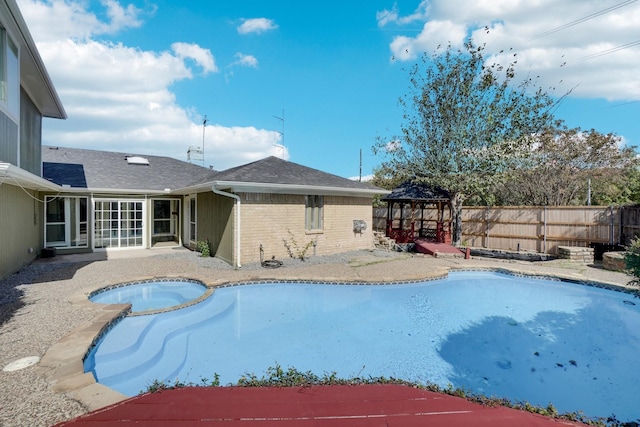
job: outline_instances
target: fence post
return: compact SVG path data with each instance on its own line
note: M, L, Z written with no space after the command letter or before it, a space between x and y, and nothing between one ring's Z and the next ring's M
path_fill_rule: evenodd
M619 204L617 208L618 212L618 241L618 245L623 245L627 243L625 241L624 243L623 223L624 207L620 205Z
M543 253L547 254L547 238L546 234L547 220L547 207L545 204L543 212Z
M487 206L486 213L486 236L485 243L484 247L487 248L489 247L489 232L490 222L489 218L490 212L490 208L491 207Z
M609 210L610 215L609 228L609 244L613 244L614 242L614 222L613 211L613 207L614 206L610 205Z

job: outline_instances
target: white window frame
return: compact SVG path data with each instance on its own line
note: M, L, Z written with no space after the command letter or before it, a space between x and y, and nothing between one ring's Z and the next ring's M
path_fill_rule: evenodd
M19 46L14 40L6 29L0 23L0 109L6 114L17 124L19 124L20 108L20 50Z
M44 228L44 247L71 248L87 248L89 243L89 204L88 197L84 196L45 196L45 203ZM64 200L63 211L64 218L60 221L48 221L48 209L51 203L56 200ZM47 229L51 226L64 226L64 240L49 241ZM85 218L81 218L81 200L85 200ZM84 225L84 239L81 238L83 234L82 231Z
M188 210L187 214L186 219L188 223L187 232L187 240L189 243L194 245L197 244L197 196L193 195L189 197Z
M153 245L153 237L175 237L179 239L179 215L175 214L180 211L181 199L172 198L155 198L151 200L151 225L150 232L152 240L151 244ZM169 202L170 208L169 218L156 218L155 203L160 201L165 202ZM160 222L169 222L169 232L164 232L156 233L156 223Z
M147 248L147 204L144 199L96 198L92 200L93 211L92 220L92 249L97 251L117 249L119 250ZM123 203L129 203L140 204L140 209L135 208L132 210L127 207L123 208ZM126 230L140 230L141 234L138 236L124 235ZM141 213L134 218L123 218L123 212L128 212ZM133 227L123 227L123 223L133 221L136 223ZM140 242L139 244L129 244L130 238ZM106 240L110 243L106 247L101 243ZM109 203L109 209L104 209L104 203ZM103 233L110 233L106 238ZM115 203L115 209L113 209L113 203ZM139 220L140 226L136 225ZM108 222L107 227L103 226ZM105 216L108 212L109 216Z
M323 230L324 220L324 196L318 195L307 195L305 198L305 231L319 231Z

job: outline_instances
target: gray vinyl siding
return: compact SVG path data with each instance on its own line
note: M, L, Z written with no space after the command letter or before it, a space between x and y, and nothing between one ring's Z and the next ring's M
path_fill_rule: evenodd
M0 280L6 277L28 263L35 259L40 252L43 240L42 205L37 199L43 197L36 192L5 183L0 186Z
M232 264L234 260L234 242L233 238L234 222L234 200L230 198L217 195L211 192L198 194L197 201L197 240L202 241L207 238L211 241L212 249L212 255L222 259Z
M18 166L18 147L17 143L18 131L18 125L0 110L0 162L6 162Z
M20 167L25 170L34 174L41 177L41 161L42 157L41 150L42 124L42 115L24 90L21 90L20 145Z

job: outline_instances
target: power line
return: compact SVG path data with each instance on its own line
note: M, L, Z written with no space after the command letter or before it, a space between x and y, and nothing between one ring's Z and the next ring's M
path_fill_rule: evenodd
M636 41L602 51L592 54L581 57L571 62L575 63L578 62L582 62L591 59L599 57L635 46L640 45L640 40L636 40Z
M571 22L536 35L533 39L541 38L545 36L571 27L586 21L605 14L617 9L628 5L637 1L638 0L627 0L607 8Z

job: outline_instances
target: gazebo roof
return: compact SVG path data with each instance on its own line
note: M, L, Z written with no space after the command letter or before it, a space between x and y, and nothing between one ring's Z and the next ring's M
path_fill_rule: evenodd
M433 187L425 184L421 184L410 181L406 181L394 189L390 193L380 200L387 202L425 202L432 203L445 201L447 203L450 199L449 192L438 187Z

